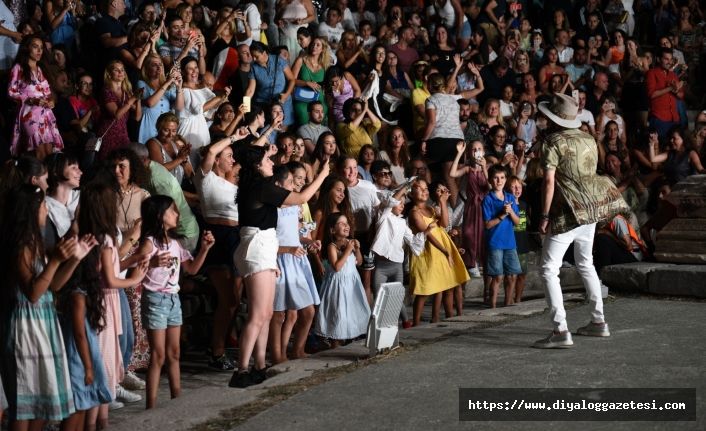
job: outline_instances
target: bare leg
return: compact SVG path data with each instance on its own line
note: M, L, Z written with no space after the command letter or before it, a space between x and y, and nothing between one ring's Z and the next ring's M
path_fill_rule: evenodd
M269 324L269 346L272 364L278 364L285 361L287 359L282 359L281 340L281 335L284 318L284 311L275 311Z
M298 316L297 319L297 324L294 331L294 337L291 358L294 359L298 359L310 356L304 352L305 345L309 330L311 326L315 314L314 305L309 306L297 311Z
M180 356L180 348L179 337L181 330L181 326L168 326L166 333L166 358L167 372L170 389L170 395L172 399L179 397L181 395L180 368L179 362Z
M99 407L95 407L86 411L84 427L84 431L95 431L96 427L96 423L99 410Z
M245 278L244 280L248 295L249 305L248 319L240 337L239 344L240 348L238 361L239 371L244 372L248 367L251 355L255 356L256 368L261 369L265 367L265 356L267 344L268 326L272 317L276 277L275 270L265 270ZM264 339L264 344L259 340Z
M517 274L517 279L515 284L515 288L514 303L520 303L525 285L527 275L525 274L519 274L518 276Z
M416 295L414 300L413 307L413 321L412 326L419 326L422 312L427 296L423 295Z
M154 330L146 329L151 354L146 376L146 409L150 409L156 407L156 401L161 371L165 361L166 353L166 336L167 330Z
M211 346L213 350L213 356L219 357L225 353L225 339L229 332L231 320L240 300L240 293L242 285L238 286L233 271L229 270L215 270L208 273L218 293L218 304L214 316L214 325L212 335Z
M499 286L499 285L502 280L503 276L492 276L490 284L490 308L496 308L496 304Z
M513 304L514 293L515 289L515 284L517 279L517 275L506 275L505 278L504 290L505 292L504 306L508 306Z
M454 299L456 303L456 315L459 316L463 315L463 308L464 294L463 285L459 285L454 288Z
M10 431L41 431L45 421L43 420L9 420L9 427Z
M441 292L440 292L433 295L432 314L430 323L434 323L439 322L439 313L441 305L443 293Z
M102 404L99 408L97 420L96 425L96 430L99 431L108 428L109 424L109 404Z
M297 321L297 310L287 310L285 313L285 320L283 325L280 339L283 361L287 361L287 349L292 332Z
M442 298L444 306L445 314L445 318L453 317L453 306L454 292L454 288L452 288L442 292Z
M372 302L371 287L372 270L368 270L358 269L359 274L364 287L367 299L369 305Z
M85 410L81 411L77 411L73 414L63 420L60 425L60 431L83 431L86 411Z

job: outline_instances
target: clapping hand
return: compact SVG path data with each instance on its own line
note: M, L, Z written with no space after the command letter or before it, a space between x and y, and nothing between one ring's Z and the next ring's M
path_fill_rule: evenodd
M73 255L74 258L80 260L84 258L90 251L94 247L99 243L92 234L86 234L77 240Z
M72 237L73 238L62 238L56 245L51 255L51 259L58 261L58 263L63 263L74 255L77 243L76 238Z

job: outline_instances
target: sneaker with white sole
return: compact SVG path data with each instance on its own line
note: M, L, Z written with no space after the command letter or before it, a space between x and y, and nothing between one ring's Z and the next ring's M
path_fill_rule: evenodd
M604 337L609 337L610 335L609 328L607 323L601 324L596 324L592 322L588 322L590 323L584 327L578 328L577 333L579 335L589 336Z
M479 267L474 267L470 269L469 272L470 277L475 278L481 278L482 276L478 268Z
M124 388L128 390L140 390L144 389L146 385L145 381L141 379L132 371L128 371L120 385Z
M573 342L572 340L571 333L567 332L567 333L558 335L553 332L549 336L541 340L536 341L533 345L534 348L546 349L559 348L569 348L573 346Z
M139 395L131 392L122 387L123 386L118 385L116 389L116 400L120 401L124 403L133 403L142 400L142 397Z
M122 402L115 400L110 403L109 404L109 411L115 410L119 409L124 408L124 404Z
M566 261L562 261L561 269L562 268L568 268L572 267L572 264Z

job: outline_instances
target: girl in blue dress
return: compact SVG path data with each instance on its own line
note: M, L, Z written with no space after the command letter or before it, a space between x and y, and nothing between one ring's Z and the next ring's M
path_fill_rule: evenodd
M332 348L338 347L340 340L353 339L366 332L370 314L370 309L365 291L356 266L362 264L362 259L359 242L352 238L348 219L341 212L330 214L326 221L322 246L322 258L329 260L323 280L320 293L321 301L314 325L314 331L317 335L333 339Z
M301 214L301 205L278 207L278 219L276 232L279 245L277 261L281 274L276 280L276 288L274 300L274 314L270 324L270 353L273 364L287 361L287 346L296 322L295 340L293 344L292 358L297 359L309 356L304 353L306 338L315 313L314 306L320 303L306 249L302 245L311 246L316 242L308 238L300 236L299 221ZM286 165L276 166L273 172L275 184L290 191L295 191L293 176Z

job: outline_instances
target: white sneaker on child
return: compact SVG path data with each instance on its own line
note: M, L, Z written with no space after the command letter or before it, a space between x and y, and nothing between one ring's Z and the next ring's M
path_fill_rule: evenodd
M119 409L124 408L124 404L122 402L115 400L110 403L109 404L109 411L115 410Z
M116 400L120 401L124 403L132 403L140 401L143 398L139 395L128 391L120 385L118 385L116 389Z
M469 270L469 275L474 278L481 278L482 276L478 268L479 267L474 267Z
M145 381L141 379L132 371L128 371L120 385L124 388L128 390L139 390L144 389L146 385Z

